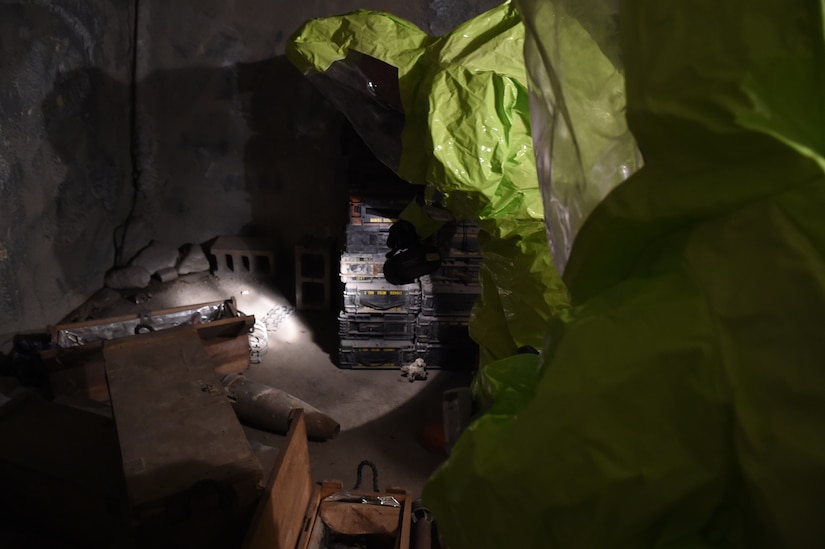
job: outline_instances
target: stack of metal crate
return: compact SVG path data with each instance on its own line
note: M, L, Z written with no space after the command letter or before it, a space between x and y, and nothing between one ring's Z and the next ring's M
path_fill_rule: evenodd
M428 367L457 369L474 367L477 348L470 338L467 327L472 306L480 293L478 277L481 258L478 247L478 228L468 223L452 224L439 233L437 243L443 259L442 266L436 273L406 285L392 285L383 277L383 265L386 259L389 229L409 200L395 196L360 194L351 196L346 249L340 258L340 276L344 285L343 308L339 315L340 357L339 365L343 368L396 369L418 358L424 359Z
M349 224L346 229L347 245L341 256L340 273L344 288L343 311L339 314L340 366L344 368L373 368L396 369L413 361L417 357L415 343L415 320L421 309L421 288L418 282L399 286L391 284L384 279L383 266L388 249L387 240L390 227L409 199L404 197L371 194L350 196Z
M441 268L431 275L420 279L422 294L422 307L416 322L416 346L417 356L423 359L429 368L472 368L477 357L477 346L469 336L468 326L472 308L481 291L479 280L481 257L479 249L479 228L468 222L461 222L447 227L438 234L438 244L443 258Z

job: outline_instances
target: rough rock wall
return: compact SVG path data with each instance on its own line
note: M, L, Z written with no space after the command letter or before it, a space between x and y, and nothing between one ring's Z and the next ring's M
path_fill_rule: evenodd
M139 217L133 237L141 241L152 239L203 242L221 234L258 233L280 244L279 256L284 257L303 233L330 232L342 199L338 179L341 118L281 54L284 43L292 29L284 26L288 20L307 18L294 15L297 6L263 1L237 2L210 0L194 3L172 3L161 0L142 0L140 4L138 111L140 134L141 193L137 211Z
M332 15L360 8L386 9L438 34L496 4L488 0L465 2L443 0L402 2L360 0L316 1L297 4L267 0L176 2L161 0L139 0L138 116L140 136L141 193L131 249L151 239L203 242L222 234L255 233L276 241L282 268L289 272L293 246L304 235L337 236L345 223L344 162L340 142L343 119L283 56L286 39L307 19Z
M44 1L11 1L0 4L0 348L7 344L11 334L55 321L101 286L102 275L113 261L112 233L116 225L121 222L129 203L131 170L128 126L132 0L70 0L55 2Z
M305 234L334 236L345 223L345 198L340 138L343 119L283 56L286 39L307 19L341 13L360 8L389 9L426 27L429 5L421 1L406 3L347 0L292 3L267 0L176 2L161 0L140 0L138 113L141 138L141 195L133 247L151 238L203 242L222 234L256 233L276 241L282 267L288 271L294 244Z
M58 321L102 285L104 272L115 263L113 232L127 217L132 201L130 121L131 68L135 5L137 1L136 148L140 178L134 218L127 228L123 262L153 238L177 245L187 242L203 242L221 234L255 233L274 238L286 271L294 244L305 234L336 236L342 229L346 215L341 134L343 119L283 57L286 38L307 19L344 13L358 8L385 9L437 35L497 3L486 0L411 0L313 0L299 3L268 0L203 0L188 2L151 0L10 0L0 3L0 350L7 346L12 334Z

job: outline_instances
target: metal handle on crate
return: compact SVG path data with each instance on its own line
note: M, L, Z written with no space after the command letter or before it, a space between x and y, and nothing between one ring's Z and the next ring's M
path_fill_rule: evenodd
M359 360L360 364L370 367L387 366L394 366L393 359L383 359L385 358L371 360L368 358L366 359Z
M357 475L356 482L353 488L355 490L359 489L362 481L362 471L364 466L369 466L372 470L373 487L373 491L377 493L379 492L378 481L378 473L377 468L374 463L368 460L364 460L359 463L357 470Z
M379 304L371 301L362 297L360 300L361 305L376 310L385 311L396 308L400 306L398 303L386 304Z
M155 331L154 327L148 324L144 323L140 323L135 327L134 332L136 334L146 333Z

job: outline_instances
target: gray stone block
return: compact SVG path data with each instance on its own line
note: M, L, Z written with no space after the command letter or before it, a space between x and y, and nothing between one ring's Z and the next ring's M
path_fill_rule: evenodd
M159 278L161 282L168 282L174 280L178 278L178 273L176 269L172 267L168 267L160 270L154 274Z
M183 275L193 273L208 271L210 270L209 260L204 253L202 247L198 244L192 244L187 251L177 269L178 274Z
M177 247L161 242L154 242L143 250L132 260L131 265L142 267L151 274L153 274L165 268L175 268L178 258L178 251Z

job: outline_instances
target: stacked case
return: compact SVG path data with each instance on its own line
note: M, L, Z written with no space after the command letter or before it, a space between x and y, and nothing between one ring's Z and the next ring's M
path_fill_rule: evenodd
M420 279L422 294L422 308L416 323L416 353L431 368L473 367L477 354L477 347L469 336L468 327L471 310L480 293L479 276L481 260L478 242L479 228L465 221L447 227L439 233L437 243L443 258L441 268L431 275Z
M340 262L341 279L344 285L343 310L339 315L340 363L341 368L387 368L396 369L415 360L415 320L421 309L421 289L418 283L401 286L392 285L384 279L383 272L389 229L397 216L409 201L409 197L358 194L350 197L349 223L346 229L347 245Z
M343 309L339 315L340 363L341 368L396 369L422 357L430 368L470 368L475 365L476 347L470 339L467 329L470 311L479 292L478 273L480 258L478 251L478 229L465 223L451 227L440 235L440 248L445 259L439 271L414 283L400 286L388 283L383 276L383 265L389 249L386 244L389 228L410 199L404 197L351 195L346 251L341 255L340 274L344 285Z

